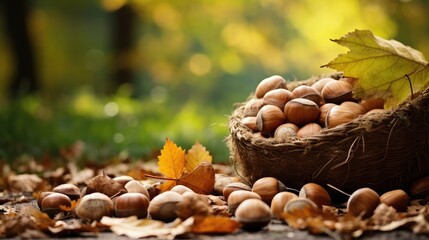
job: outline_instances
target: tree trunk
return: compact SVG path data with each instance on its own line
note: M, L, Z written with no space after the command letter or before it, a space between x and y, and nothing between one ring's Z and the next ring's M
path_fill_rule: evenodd
M133 40L133 32L135 20L135 14L130 4L127 4L122 7L113 13L113 37L114 67L113 65L114 70L112 78L113 82L113 92L117 90L118 87L125 83L132 83L133 74L132 67L130 63L130 55L132 50Z
M12 73L9 90L9 94L11 98L16 98L23 95L36 92L39 88L39 80L37 74L34 50L29 32L29 0L2 0L5 20L5 25L6 35L8 39L13 58L13 64L14 68Z

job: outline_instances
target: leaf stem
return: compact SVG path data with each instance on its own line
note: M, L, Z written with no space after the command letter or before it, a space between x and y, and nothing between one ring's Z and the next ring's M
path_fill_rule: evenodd
M155 179L166 180L177 181L180 179L171 178L160 176L153 175L147 174L145 174L145 177L153 178Z
M412 83L410 79L408 74L405 74L405 76L409 83L411 94L411 99L413 99L414 98Z

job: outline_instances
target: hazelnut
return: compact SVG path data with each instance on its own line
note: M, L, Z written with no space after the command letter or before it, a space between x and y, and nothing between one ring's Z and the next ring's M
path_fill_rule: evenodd
M282 110L279 108L275 106L271 105L265 105L265 106L261 108L257 115L256 124L259 131L264 135L269 135L273 134L276 128L285 122L285 116Z
M228 199L230 194L235 191L239 190L252 191L251 187L243 183L239 182L235 182L228 184L224 187L223 191L223 195L226 202Z
M367 112L374 109L383 109L384 107L384 103L385 103L384 99L378 98L373 98L371 99L366 99L361 101L360 104L366 111Z
M294 98L302 98L307 99L312 101L318 105L320 105L322 98L319 92L315 89L309 86L303 85L299 85L301 86L296 87L292 92Z
M294 124L298 126L303 126L309 123L317 121L320 111L318 105L312 101L307 99L297 98L290 101L285 105L284 112L287 121Z
M406 192L400 189L395 190L389 191L381 195L380 198L381 203L383 203L394 208L399 212L406 212L409 201L409 197Z
M217 195L223 195L223 191L225 187L229 184L236 182L240 182L238 181L240 180L235 177L233 177L223 174L221 174L217 173L216 175L215 173L215 178L214 193Z
M252 98L254 99L251 99L245 104L243 112L245 118L246 117L256 117L257 114L264 104L264 103L263 99L258 99Z
M280 88L287 89L286 82L286 81L283 77L276 75L269 77L264 79L260 82L256 88L255 92L255 96L258 98L263 98L265 94L271 90Z
M149 193L144 185L140 181L136 180L131 180L124 185L126 186L124 186L127 191L127 192L132 193L139 193L144 194L147 198L151 198L150 197Z
M286 103L292 99L294 98L292 94L289 90L283 89L275 89L266 93L263 98L264 102L264 105L273 105L278 107L281 109L283 109Z
M309 137L315 135L321 131L322 129L320 125L316 123L309 123L299 129L296 135L298 136L296 137L302 138Z
M261 197L258 194L250 191L240 190L239 190L231 193L229 197L227 202L228 206L228 209L231 214L234 215L237 207L245 200L248 199L259 199L260 201Z
M241 119L241 123L247 127L251 130L255 132L259 130L258 129L256 123L256 117L243 117L245 118Z
M134 178L130 176L124 175L120 176L118 176L113 178L112 180L116 181L117 182L118 182L124 186L130 181L135 179Z
M182 195L187 192L194 193L195 193L194 191L187 187L183 185L177 185L175 186L169 190L175 192L176 192Z
M365 114L368 115L375 115L382 114L386 113L386 110L382 109L373 109L369 111Z
M76 213L79 218L84 219L88 219L92 221L98 221L104 216L112 216L114 212L114 208L112 200L106 195L102 193L96 192L95 193L91 193L82 197L76 208Z
M271 202L274 196L278 193L287 190L286 186L281 182L277 179L273 177L263 177L254 182L252 189L252 191L258 194L264 202L270 205Z
M355 102L350 101L346 101L340 104L340 106L343 106L349 108L352 112L356 113L356 117L360 115L362 115L366 113L367 112L365 108L361 105Z
M136 216L139 218L146 218L147 216L149 203L149 199L144 194L138 193L124 193L115 199L114 210L115 208L115 215L118 217L123 217Z
M333 107L332 107L328 114L326 118L327 127L330 128L336 127L336 126L347 123L353 120L357 117L359 116L359 114L348 108L343 106L335 106Z
M148 192L150 197L149 198L150 200L154 198L157 194L158 196L158 189L155 188L153 184L148 183L144 183L144 187L146 188Z
M271 214L270 209L268 205L262 201L258 199L247 199L238 206L236 210L236 217L238 221L242 224L242 228L246 230L258 230L268 225L271 220Z
M327 126L327 123L326 123L329 112L334 106L338 106L336 104L332 103L327 103L321 106L320 107L320 112L319 119L318 123L323 127Z
M299 127L292 123L286 123L277 127L277 128L274 133L274 138L278 139L279 140L284 140L288 138L295 137L299 129Z
M41 210L49 215L49 217L53 218L59 213L63 211L59 207L63 205L63 206L70 207L71 205L71 201L69 197L67 195L60 193L52 192L54 193L49 194L45 197L43 199L41 203Z
M323 187L318 184L314 183L306 183L301 189L299 193L299 197L310 199L313 202L320 208L324 205L331 206L332 202L331 198L329 194Z
M311 85L311 87L318 91L320 93L321 93L323 88L328 82L332 81L336 81L335 79L328 77L326 78L322 78L317 81Z
M76 186L72 184L62 184L53 188L52 191L55 192L61 193L66 195L72 200L77 200L80 198L81 194L81 193L80 189Z
M176 209L176 205L181 201L183 200L183 196L180 194L176 192L170 191L165 192L161 193L152 199L149 205L148 211L152 219L158 220L166 222L170 222L176 219L177 217Z
M345 81L330 81L324 86L321 93L323 98L326 103L333 103L340 104L345 101L349 101L353 99L352 91L352 87L353 88L351 84Z
M290 199L292 200L288 201L284 208L284 212L291 215L296 215L302 217L302 218L311 217L317 216L320 212L319 208L317 206L314 202L309 199L303 198L297 197L299 198Z
M41 204L44 198L49 195L53 193L54 192L48 191L44 191L46 192L42 192L38 195L37 200L37 204L40 209L42 208L42 205Z
M369 188L362 188L357 190L351 194L347 203L347 209L348 213L354 216L361 216L361 214L363 218L367 218L373 215L374 210L375 210L380 203L380 198L378 194L373 190Z
M418 198L423 199L428 197L429 195L429 176L426 176L415 181L410 185L409 190L410 195L414 198Z
M276 194L272 200L270 208L273 215L275 217L279 219L282 218L282 214L284 210L285 206L289 201L299 197L295 194L290 192L278 192L280 193Z

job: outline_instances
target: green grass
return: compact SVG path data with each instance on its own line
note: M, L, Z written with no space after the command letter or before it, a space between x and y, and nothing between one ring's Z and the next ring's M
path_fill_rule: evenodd
M125 97L115 96L111 98L98 98L87 91L83 91L73 97L56 101L47 102L38 97L28 97L12 102L0 110L0 159L10 163L19 158L25 156L33 157L37 160L45 157L60 160L64 157L59 150L78 142L83 144L84 148L80 161L101 164L112 159L152 159L157 156L158 152L163 146L167 137L173 141L184 149L188 149L197 141L204 145L212 155L215 162L228 162L228 150L224 141L228 133L226 111L222 112L212 107L202 106L195 102L188 102L180 105L167 102L156 104L149 100L132 99Z

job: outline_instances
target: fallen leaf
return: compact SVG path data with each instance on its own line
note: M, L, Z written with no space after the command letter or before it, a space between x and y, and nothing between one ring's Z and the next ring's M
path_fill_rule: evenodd
M19 175L14 175L10 176L7 178L7 182L9 187L9 190L13 192L33 192L43 187L43 180L35 174L23 174Z
M190 218L184 222L179 219L171 223L167 224L163 222L150 219L138 219L135 217L122 218L118 219L107 217L103 217L100 222L105 225L110 227L110 230L118 235L124 235L131 238L143 238L147 237L154 236L165 239L165 238L174 239L175 236L183 234L189 232L191 227L194 220L193 218Z
M113 180L108 176L103 173L102 173L93 178L89 181L87 185L86 194L94 193L95 192L99 192L104 194L110 197L117 194L126 193L127 191L123 185Z
M215 178L215 174L213 166L207 162L201 162L193 171L188 174L181 177L177 180L177 184L183 185L188 187L197 193L202 194L209 194L213 191Z
M175 180L179 178L182 174L184 170L185 162L185 151L167 138L164 146L161 151L161 155L158 157L158 161L159 171L163 174L168 178ZM176 183L176 181L167 181L160 186L161 192L166 191L172 188Z
M338 39L333 41L350 49L347 53L338 55L334 60L324 66L333 68L339 71L343 71L345 76L355 77L359 79L355 87L354 94L358 97L367 98L382 98L386 99L386 107L390 108L396 105L412 95L409 82L405 75L409 76L414 92L418 92L429 86L429 67L428 63L420 52L395 40L386 40L374 35L370 30L355 30Z
M228 217L212 216L205 216L207 217L197 216L199 217L195 217L194 216L195 220L192 226L191 230L193 233L202 234L224 234L233 233L239 229L240 228L240 224L236 221L233 219Z
M176 179L180 177L183 172L183 170L185 163L185 151L167 138L164 146L162 150L161 149L161 154L158 158L159 171L167 177Z
M212 157L205 147L198 142L196 142L188 151L186 155L185 169L188 173L194 170L200 163L205 162L211 163L212 161Z

